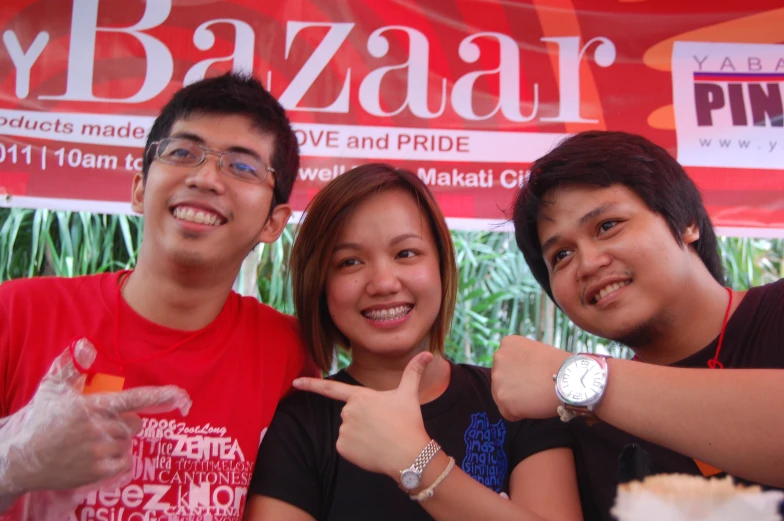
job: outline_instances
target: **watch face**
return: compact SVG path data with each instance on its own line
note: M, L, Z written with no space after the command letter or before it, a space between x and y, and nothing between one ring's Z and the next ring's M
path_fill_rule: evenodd
M602 366L592 357L577 355L567 360L559 372L556 379L556 388L564 402L574 405L585 405L589 404L601 395L605 385L606 374Z
M412 490L419 486L420 482L420 477L415 471L410 469L405 469L401 474L401 483L404 488L408 490Z

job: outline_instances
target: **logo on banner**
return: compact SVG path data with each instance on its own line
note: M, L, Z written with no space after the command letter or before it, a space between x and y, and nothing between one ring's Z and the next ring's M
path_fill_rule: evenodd
M14 21L26 31L35 26L33 42L25 48L23 32L15 27L6 31L1 46L7 50L16 78L12 92L2 92L8 99L31 100L30 107L53 100L58 103L98 103L105 107L130 105L129 114L105 114L25 110L0 106L0 135L78 143L141 148L152 118L134 115L135 107L160 97L172 83L190 84L205 77L211 67L218 64L258 75L289 113L346 115L360 111L380 123L400 115L404 123L391 126L342 124L310 122L297 125L294 131L303 157L374 160L398 159L402 155L412 161L516 163L534 161L565 136L564 132L496 131L496 126L513 128L533 122L545 124L600 124L596 111L584 110L583 70L587 61L606 69L616 62L616 46L610 38L599 35L586 40L577 34L539 37L535 45L553 58L554 72L526 69L521 43L509 34L486 30L475 31L444 43L417 27L395 24L375 26L339 21L284 20L285 46L257 60L256 26L267 18L261 11L246 10L244 19L226 18L219 8L199 10L201 24L192 28L192 53L187 42L173 47L159 35L167 28L186 34L189 28L173 22L173 0L147 2L140 17L132 24L107 23L94 0L74 0L67 58L49 36L66 31L51 20ZM493 187L491 171L467 173L449 169L426 175L439 178L432 186ZM112 48L119 37L134 50L141 75L132 77L113 60L100 59L96 49ZM46 85L31 89L34 68L50 62L55 48L65 70L65 85ZM234 37L225 43L234 51L230 56L210 57L216 50L216 29L228 25ZM105 169L123 167L132 172L138 157L107 156ZM338 161L331 167L300 173L303 181L317 177L320 182L333 178L329 171L343 168ZM133 86L122 95L110 95L99 84L123 79ZM433 71L434 57L443 55L454 75L445 78ZM297 69L283 74L290 54L306 56ZM508 188L518 187L514 174L509 172L495 183ZM80 161L58 161L57 167L82 168ZM346 68L343 55L349 51L358 57ZM182 64L196 60L187 70L174 67L175 59ZM67 148L61 154L84 154L82 148ZM328 71L346 69L342 77L332 78ZM30 163L46 168L42 157L31 158ZM465 131L455 131L454 117L466 127ZM328 89L319 86L326 78L332 79ZM486 84L497 85L497 91L487 92ZM510 124L482 124L497 119ZM188 58L176 55L188 48ZM273 25L261 34L280 29ZM440 118L454 118L441 125ZM315 101L312 92L322 92Z
M252 72L290 114L302 160L293 205L300 211L320 186L359 164L378 161L401 162L434 190L451 217L499 220L504 203L527 179L526 167L575 130L607 127L599 79L617 64L619 48L608 24L551 26L552 12L525 5L496 6L509 23L472 23L486 9L469 1L435 2L430 10L413 1L381 15L361 1L349 9L326 7L316 0L292 0L271 11L265 7L238 8L240 1L201 0L199 9L189 10L184 1L162 0L143 2L130 11L119 2L75 0L57 3L56 17L18 6L10 8L0 47L8 63L7 79L0 87L0 191L16 198L12 204L44 205L51 199L68 199L77 209L128 213L126 186L142 166L144 145L156 111L177 88L229 69ZM571 20L582 17L580 10L566 9L563 14ZM529 20L520 27L516 18Z
M676 42L673 51L672 65L674 106L678 144L678 161L687 166L780 169L784 156L784 45Z

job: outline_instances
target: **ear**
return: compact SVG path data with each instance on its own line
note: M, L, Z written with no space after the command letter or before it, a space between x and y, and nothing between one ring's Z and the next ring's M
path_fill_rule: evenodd
M134 211L140 214L143 214L143 205L145 186L144 178L142 172L137 172L134 176L132 186L131 206Z
M264 227L258 237L259 242L268 243L272 243L278 239L286 226L292 213L291 207L287 204L277 204L272 210Z
M698 226L696 224L692 224L687 226L682 235L684 245L690 245L697 241L700 237Z

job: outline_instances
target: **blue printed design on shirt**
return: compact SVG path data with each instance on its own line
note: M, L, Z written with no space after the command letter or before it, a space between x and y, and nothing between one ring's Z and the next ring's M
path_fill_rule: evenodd
M502 492L508 464L504 448L504 443L506 432L506 425L502 419L492 425L486 412L471 414L471 424L467 429L464 436L466 451L465 457L461 465L462 470L487 487L497 492Z

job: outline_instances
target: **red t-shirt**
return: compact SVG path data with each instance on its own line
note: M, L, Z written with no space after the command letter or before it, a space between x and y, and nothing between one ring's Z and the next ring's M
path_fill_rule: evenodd
M0 289L0 417L8 416L28 403L54 360L73 340L84 337L94 344L99 352L92 369L103 374L124 376L124 389L150 385L176 385L188 391L194 404L186 418L175 412L144 417L144 429L134 440L134 475L132 483L116 491L93 493L74 514L76 520L165 519L240 519L260 440L271 420L279 399L289 391L292 380L310 368L297 331L296 321L251 298L231 293L218 317L198 335L169 353L159 354L194 333L164 328L136 314L118 294L120 272L69 279L49 277L4 282ZM125 367L116 364L115 327ZM148 361L132 362L152 356Z

